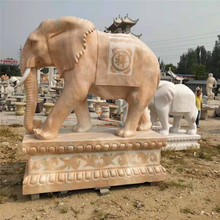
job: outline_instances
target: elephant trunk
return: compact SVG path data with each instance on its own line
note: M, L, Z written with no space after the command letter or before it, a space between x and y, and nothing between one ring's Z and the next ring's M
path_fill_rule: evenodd
M20 69L23 76L19 83L20 86L24 83L25 88L26 92L26 108L24 118L24 125L26 129L29 133L33 133L33 130L41 125L41 121L34 120L34 116L36 109L38 95L37 74L37 66L36 68L37 61L36 57L29 51L31 51L28 45L28 41L26 41L26 42L23 49L21 54L20 65Z
M25 84L26 96L26 109L24 119L24 125L26 129L29 133L33 133L33 129L37 127L36 126L33 119L34 119L34 116L36 108L38 95L37 77L36 68L31 68L29 75L25 81L24 86Z

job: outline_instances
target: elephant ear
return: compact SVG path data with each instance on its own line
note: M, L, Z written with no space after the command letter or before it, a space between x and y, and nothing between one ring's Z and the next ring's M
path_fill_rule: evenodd
M155 93L154 98L155 106L157 109L161 109L168 105L173 101L175 93L175 85L173 83L165 81L160 81L159 85Z
M74 17L63 17L57 20L48 20L47 23L49 25L43 25L47 28L48 36L48 43L50 54L54 63L57 68L59 73L61 76L67 70L73 69L75 65L79 61L80 57L84 54L86 47L86 39L89 34L94 31L95 27L94 24L87 20L81 19Z

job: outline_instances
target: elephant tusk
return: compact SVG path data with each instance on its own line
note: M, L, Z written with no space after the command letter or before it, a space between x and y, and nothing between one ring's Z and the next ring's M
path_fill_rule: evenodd
M23 84L29 75L31 70L31 68L27 68L26 67L25 72L22 78L19 82L14 88L14 89L22 85L23 85Z

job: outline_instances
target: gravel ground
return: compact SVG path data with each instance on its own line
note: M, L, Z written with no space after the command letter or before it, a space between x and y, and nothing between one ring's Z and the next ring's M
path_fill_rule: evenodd
M0 199L0 219L6 220L7 219L63 219L95 219L99 220L116 219L172 219L220 219L220 133L220 118L206 120L202 121L198 132L202 137L200 143L202 147L198 150L191 150L178 152L166 151L162 152L162 159L161 163L167 170L167 178L165 182L152 186L146 183L142 184L116 187L112 187L109 195L100 196L98 192L93 190L84 190L72 191L65 195L61 195L57 193L43 194L40 200L31 201L29 196L22 196L22 182L27 158L20 152L24 131L24 127L8 126L2 126L0 129L0 167L1 175L0 184L1 188Z

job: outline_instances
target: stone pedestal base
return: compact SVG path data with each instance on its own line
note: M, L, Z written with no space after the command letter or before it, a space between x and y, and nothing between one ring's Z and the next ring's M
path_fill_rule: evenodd
M168 150L166 149L173 150L177 150L175 151L181 150L194 149L198 149L200 148L200 144L197 142L200 140L201 136L197 134L193 135L189 135L184 133L185 132L181 132L177 134L171 133L167 136L167 146L161 149L164 150Z
M201 138L201 136L197 134L193 135L188 135L185 130L181 129L179 133L171 133L167 136L167 143L166 147L163 147L162 150L174 150L176 151L181 150L194 149L198 149L200 148L200 144L198 142ZM153 126L153 130L160 132L161 128L161 126Z
M212 110L208 110L207 115L208 113L208 117L213 118L217 117L216 116L215 111L215 109L210 109Z
M19 102L15 102L16 109L16 113L15 111L16 115L20 116L24 115L24 108L26 104L27 103Z
M26 170L23 183L23 194L36 194L49 192L64 191L91 188L100 188L121 185L148 182L156 182L165 180L165 170L160 164L161 147L166 145L166 138L159 134L153 131L145 132L138 132L137 136L133 138L121 138L114 135L116 130L112 128L95 128L91 132L81 133L76 133L70 132L60 133L56 139L50 140L36 140L33 135L26 134L24 138L22 151L30 156L26 166Z
M220 105L216 110L215 112L217 117L220 117Z
M45 103L42 105L46 108L45 115L48 116L54 105L53 103Z
M203 109L201 112L201 118L199 119L203 120L207 120L208 118L208 110L207 109Z

